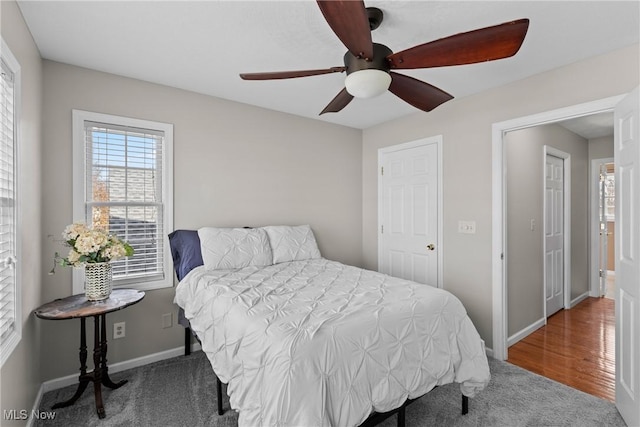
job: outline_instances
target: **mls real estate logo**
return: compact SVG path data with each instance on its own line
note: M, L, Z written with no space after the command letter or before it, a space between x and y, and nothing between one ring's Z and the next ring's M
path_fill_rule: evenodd
M8 410L3 410L3 419L8 421L11 420L28 420L30 416L34 419L41 420L53 420L56 415L56 411L45 411L35 410L29 411L24 409L20 410L16 409L12 409Z

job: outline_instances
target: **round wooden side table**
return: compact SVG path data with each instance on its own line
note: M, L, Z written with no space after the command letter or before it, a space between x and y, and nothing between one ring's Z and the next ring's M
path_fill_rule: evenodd
M88 301L83 293L52 301L37 308L34 312L37 317L50 320L80 319L80 369L79 384L75 393L70 399L55 404L52 409L63 408L74 404L83 393L89 383L93 381L97 415L103 419L106 415L102 399L102 385L115 389L125 384L127 380L115 383L108 377L107 356L106 314L115 311L120 310L137 303L143 299L146 294L142 291L127 289L114 289L107 299L96 301ZM94 317L94 348L93 352L94 370L87 374L86 317Z

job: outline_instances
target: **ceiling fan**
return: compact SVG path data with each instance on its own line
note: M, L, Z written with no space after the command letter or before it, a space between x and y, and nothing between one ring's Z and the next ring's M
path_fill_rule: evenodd
M348 105L354 97L368 98L382 94L387 90L422 111L430 111L454 97L438 88L409 76L397 73L390 70L426 68L470 64L506 58L515 55L523 43L529 24L529 19L522 19L458 34L423 44L395 53L384 45L372 42L371 32L380 26L384 13L378 8L366 8L362 0L317 0L317 4L329 25L348 50L344 56L344 65L325 69L239 74L243 80L267 80L305 77L346 71L345 88L319 113L338 112Z

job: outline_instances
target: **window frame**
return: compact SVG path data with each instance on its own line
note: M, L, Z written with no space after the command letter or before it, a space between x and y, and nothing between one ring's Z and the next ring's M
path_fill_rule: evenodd
M14 288L14 328L11 334L0 343L0 368L4 365L20 342L22 337L22 269L21 256L22 244L21 240L22 232L21 197L20 193L21 183L21 125L21 68L19 63L4 40L0 36L1 47L0 56L13 74L13 105L14 109L13 126L14 142L13 140L14 160L13 168L15 201L14 210L15 219L14 224L14 248L16 261L15 265Z
M163 151L162 179L163 199L163 230L157 234L163 237L162 241L163 249L163 278L156 280L147 280L137 281L129 279L122 280L120 284L114 283L114 288L123 287L140 290L151 290L172 287L174 283L171 254L167 235L173 230L173 124L73 109L72 111L73 141L73 222L87 222L86 213L86 193L87 174L85 134L85 122L94 122L107 125L130 127L164 132ZM73 294L84 293L84 268L73 268Z

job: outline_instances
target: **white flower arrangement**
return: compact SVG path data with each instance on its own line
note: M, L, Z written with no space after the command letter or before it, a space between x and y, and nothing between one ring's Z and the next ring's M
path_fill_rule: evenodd
M133 255L134 251L130 244L121 240L116 236L108 233L101 229L90 227L82 223L75 223L66 227L62 234L65 244L71 248L66 258L62 257L56 252L54 259L54 267L49 274L55 273L55 265L66 266L79 267L89 263L97 263L108 262Z

